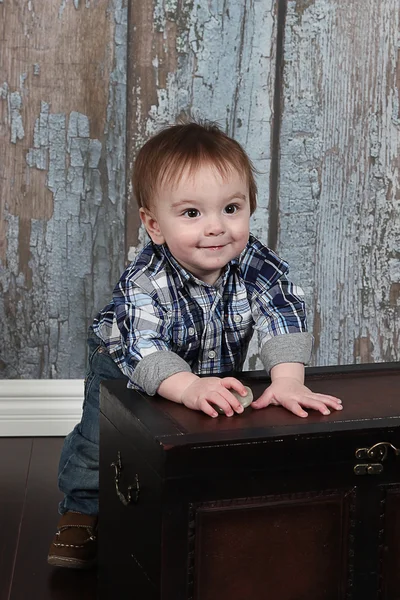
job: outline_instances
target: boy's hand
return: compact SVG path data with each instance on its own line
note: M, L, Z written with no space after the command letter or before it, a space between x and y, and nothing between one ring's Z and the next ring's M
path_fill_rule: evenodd
M256 409L260 409L272 404L275 405L280 405L300 417L307 417L308 413L304 411L302 407L310 408L318 411L325 415L330 415L330 409L339 410L343 408L341 401L335 397L318 393L314 393L308 388L296 379L288 377L282 377L274 380L261 396L256 401L252 403L252 407Z
M197 378L185 388L181 396L181 402L187 407L194 410L199 410L212 417L217 417L218 413L214 409L213 404L222 408L228 417L233 416L234 412L238 413L242 413L244 409L238 400L229 391L230 388L235 390L245 397L246 390L243 384L238 380L232 377L221 378L215 377L206 377L204 378Z

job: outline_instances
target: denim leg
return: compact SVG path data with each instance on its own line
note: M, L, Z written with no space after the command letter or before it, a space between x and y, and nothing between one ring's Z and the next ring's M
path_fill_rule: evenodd
M63 514L70 510L92 515L98 514L99 476L99 389L101 380L114 379L127 379L109 355L102 341L91 332L88 337L89 357L89 363L87 375L85 382L85 391L82 416L81 421L65 439L60 458L58 476L58 487L65 495L59 506L59 513Z

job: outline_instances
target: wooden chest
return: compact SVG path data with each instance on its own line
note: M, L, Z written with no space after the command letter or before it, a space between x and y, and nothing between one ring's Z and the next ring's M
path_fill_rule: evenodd
M313 391L329 393L343 399L344 411L325 417L312 411L307 419L300 419L278 406L258 411L248 408L241 416L212 418L159 398L149 398L127 389L121 380L102 384L101 397L99 579L101 600L345 600L400 600L400 363L308 369L307 383ZM239 377L258 397L270 382L264 372L241 373Z

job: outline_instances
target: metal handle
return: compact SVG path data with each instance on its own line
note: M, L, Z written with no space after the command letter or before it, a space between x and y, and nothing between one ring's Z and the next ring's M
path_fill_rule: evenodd
M355 457L359 460L371 460L375 462L371 463L364 463L355 465L354 472L357 475L380 475L383 471L383 467L382 462L387 458L388 450L389 448L393 450L395 456L400 456L400 449L397 449L394 445L389 442L379 442L368 448L358 448L355 453Z
M118 456L117 461L112 463L110 466L115 468L115 475L114 479L116 491L117 496L124 506L127 506L132 503L137 503L138 501L140 489L139 484L138 474L135 474L135 481L134 485L128 486L128 490L127 497L120 491L119 486L120 477L122 469L121 455L118 450ZM134 491L132 495L132 490Z
M357 449L355 455L357 459L367 459L384 461L387 457L388 449L391 448L394 452L395 456L400 456L400 449L397 449L394 445L389 442L380 442L375 444L369 448L361 448Z

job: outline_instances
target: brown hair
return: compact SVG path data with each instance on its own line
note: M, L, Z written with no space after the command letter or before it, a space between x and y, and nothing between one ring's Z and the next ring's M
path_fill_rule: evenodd
M255 180L256 169L240 144L224 133L216 123L205 121L203 122L188 122L167 127L149 139L142 147L138 153L135 163L133 177L133 188L138 206L148 209L159 185L165 183L174 184L178 182L185 168L189 167L189 172L193 173L200 165L209 164L213 165L224 178L233 168L246 178L249 188L250 211L252 215L256 207L257 186Z

